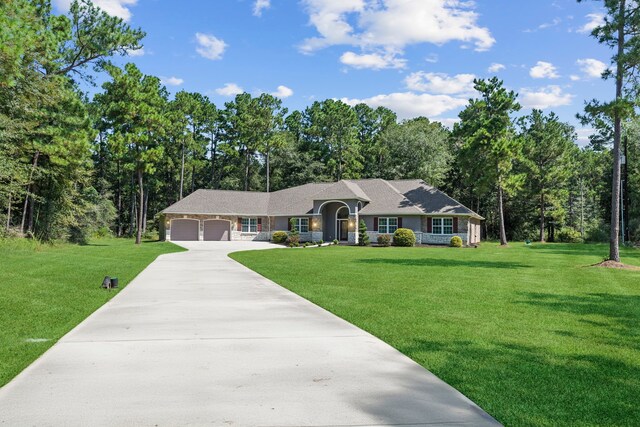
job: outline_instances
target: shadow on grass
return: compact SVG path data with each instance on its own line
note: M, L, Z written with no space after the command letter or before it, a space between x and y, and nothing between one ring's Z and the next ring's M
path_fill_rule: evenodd
M401 351L429 368L438 376L462 392L505 425L637 425L640 418L640 405L635 404L640 388L640 364L627 363L621 358L605 356L588 348L568 355L554 352L548 348L504 342L446 341L419 339L397 348ZM439 361L434 368L429 366L428 360ZM559 341L573 338L559 335Z
M383 264L403 266L430 267L462 267L479 268L502 269L511 269L530 268L532 266L515 262L492 261L470 260L446 259L422 258L411 259L389 258L373 258L369 259L362 259L356 261L367 264Z
M544 308L550 310L573 314L580 316L579 322L590 325L592 332L599 332L605 336L614 333L620 341L617 345L622 345L639 350L640 346L640 301L640 295L626 295L606 293L589 293L582 295L563 295L540 293L520 293L522 300L515 302L519 304L526 304ZM589 316L598 316L597 320L585 318ZM612 343L608 341L604 343L611 345Z

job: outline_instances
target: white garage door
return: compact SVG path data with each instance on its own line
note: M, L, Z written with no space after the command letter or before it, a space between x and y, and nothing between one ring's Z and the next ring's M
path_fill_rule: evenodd
M175 219L171 221L171 227L170 236L172 241L199 241L199 221L190 219Z

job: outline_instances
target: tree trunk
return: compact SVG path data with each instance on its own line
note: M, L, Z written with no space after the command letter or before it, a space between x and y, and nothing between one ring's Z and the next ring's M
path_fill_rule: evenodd
M181 164L180 182L179 195L179 200L182 200L183 196L184 179L185 159L185 145L183 141L182 145Z
M122 237L123 233L122 208L122 195L121 172L121 159L117 159L117 189L116 193L117 215L117 237Z
M267 147L266 156L266 192L269 193L270 191L270 159L269 150Z
M244 191L248 191L249 189L249 183L250 163L250 156L248 148L246 151L245 160L245 172L244 187Z
M616 108L614 111L614 132L613 157L613 173L612 188L611 211L610 250L609 259L620 263L619 244L619 237L620 229L619 225L620 215L621 168L620 159L621 123L620 111ZM623 80L624 76L624 66L623 61L625 42L624 34L626 5L626 0L621 0L619 7L619 24L618 29L617 52L616 89L616 101L622 99Z
M138 215L137 212L136 192L135 185L135 173L131 173L130 194L131 205L130 216L130 228L127 234L130 237L132 237L136 228L136 219Z
M12 195L13 194L9 193L8 200L7 216L6 227L6 231L8 232L10 228L11 223L12 205Z
M544 234L545 228L545 202L544 191L541 191L540 198L540 242L544 242L545 240L545 232Z
M32 186L32 181L35 169L36 169L40 153L37 149L34 156L27 186L27 192L25 196L25 201L24 201L22 218L21 223L21 227L20 229L22 235L25 231L25 225L27 214L27 209L29 202Z
M144 234L147 230L147 224L149 196L149 191L144 192L144 198L143 219L143 225L142 230Z
M144 202L143 173L142 167L139 165L137 172L137 177L139 192L139 200L138 219L136 237L135 243L140 245L141 241L143 224L144 210L143 208Z
M502 186L499 182L498 187L498 208L499 218L500 240L500 244L505 247L508 243L507 240L504 220L503 199L503 191Z
M212 132L211 137L211 144L210 148L211 156L211 188L216 188L215 181L215 171L216 171L215 167L217 150L217 143L213 141L215 141L215 136Z

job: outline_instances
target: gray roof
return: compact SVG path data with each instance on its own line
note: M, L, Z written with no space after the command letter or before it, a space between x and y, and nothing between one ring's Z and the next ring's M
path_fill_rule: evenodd
M314 200L319 200L323 201L332 200L351 200L370 201L367 195L359 186L352 181L345 180L341 180L326 188L314 195Z
M271 216L313 215L314 201L341 200L357 200L363 202L362 215L459 215L483 218L445 194L421 180L399 180L389 181L381 179L368 179L366 180L343 180L336 183L312 183L269 193L219 190L198 190L162 211L164 213L187 214L203 214Z

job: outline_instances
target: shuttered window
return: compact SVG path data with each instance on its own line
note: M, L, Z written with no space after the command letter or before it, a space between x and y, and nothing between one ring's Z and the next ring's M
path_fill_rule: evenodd
M294 218L295 226L296 230L301 233L305 233L309 232L309 218Z
M395 232L398 228L398 217L379 217L378 220L378 232L385 234L391 234Z
M257 233L258 231L258 219L256 218L242 218L242 232L249 233Z
M453 234L454 230L453 229L453 218L432 218L432 234Z

